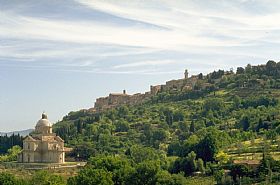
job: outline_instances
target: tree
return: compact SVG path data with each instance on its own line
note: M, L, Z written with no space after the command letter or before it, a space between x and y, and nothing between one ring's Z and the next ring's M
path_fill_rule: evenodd
M241 104L241 98L238 96L234 96L233 99L233 108L236 109L240 108Z
M134 170L133 169L131 165L131 161L129 161L126 157L114 156L98 156L94 157L91 157L87 164L89 164L91 168L98 169L103 169L107 171L112 173L112 179L114 183L114 185L123 185L125 182L130 173Z
M112 173L107 171L103 169L102 169L85 168L81 170L78 175L74 177L70 177L67 182L68 185L82 185L80 184L87 185L114 185L114 183L112 179Z
M164 171L162 170L158 172L156 176L156 185L173 185L174 181L173 183L172 175L167 171Z
M250 126L250 122L248 116L243 116L239 123L239 127L242 128L243 131L248 131L248 130Z
M182 147L180 143L177 141L176 142L172 142L172 143L168 145L167 155L172 156L178 156L180 155L182 151Z
M277 67L276 69L277 63L275 61L271 60L269 60L266 64L266 68L267 74L272 76L276 75Z
M117 113L120 118L124 118L129 114L129 110L127 106L125 106L125 105L120 107L116 110L119 111Z
M237 72L235 73L239 74L243 74L245 71L245 69L241 67L237 67Z
M198 79L203 80L203 74L201 72L198 76Z
M90 157L96 154L97 152L93 144L89 142L81 142L83 143L76 144L76 145L73 150L70 154L71 156L79 159L86 160Z
M47 171L41 170L42 171L38 171L35 173L30 181L30 185L39 185L37 184L44 185L61 185L65 184L65 183L62 177L58 175L51 174L51 173Z
M218 152L215 156L215 160L219 162L221 164L225 164L229 161L229 157L228 154L222 151Z
M234 182L237 182L237 177L240 180L241 177L246 176L247 176L249 172L249 168L245 165L239 164L234 164L236 165L232 165L230 170L230 174L232 177Z
M173 118L175 122L182 121L184 121L184 116L185 118L184 113L182 110L176 110L174 113Z
M128 155L132 158L134 162L139 163L149 160L154 160L159 159L159 158L158 154L157 154L155 149L149 147L145 147L137 145L133 145L126 153Z
M21 147L22 147L22 143L23 137L18 134L19 135L12 134L11 136L3 135L5 136L0 136L0 156L1 154L5 154L9 151L7 150L11 148L16 145L17 145Z
M190 128L190 132L194 133L195 131L195 124L193 120L191 122Z
M197 168L203 175L205 173L205 169L203 160L199 158L197 161Z
M17 145L15 146L11 147L13 148L8 149L8 153L6 155L2 155L2 157L0 154L0 163L1 161L6 162L11 161L15 161L17 160L17 156L21 151L21 147Z
M173 109L169 108L166 108L162 110L165 117L165 120L168 125L172 125L174 120L174 115L173 117L174 112Z
M115 122L116 127L115 131L118 132L127 132L129 130L129 126L128 122L124 120L119 120L121 121L116 121L116 124Z
M209 134L209 133L204 137L206 138L202 139L196 147L195 150L199 158L203 159L203 161L212 161L216 160L214 158L215 155L218 151L218 142L216 137L212 134Z
M245 66L245 73L247 74L251 74L252 72L252 66L250 64L247 64L246 68Z
M203 107L206 112L210 111L211 109L214 113L214 111L218 111L219 112L223 110L224 108L224 103L222 99L218 98L213 98L209 99L206 99L206 100Z
M9 173L3 172L1 172L0 175L0 185L13 185L18 184L18 182L15 177L15 176Z
M186 179L183 175L184 174L180 173L178 174L172 174L173 184L174 185L186 185L188 183Z
M197 165L196 156L195 152L191 151L186 157L177 158L171 168L171 173L175 173L184 172L184 173L186 176L190 175L197 170ZM203 161L202 162L203 164Z
M187 184L187 180L186 179L183 175L179 173L180 174L171 174L167 172L169 171L164 171L162 170L157 173L156 178L157 180L156 185L185 185Z
M268 175L271 175L272 170L276 167L276 169L278 168L278 164L276 162L271 156L264 153L263 155L263 159L261 160L260 164L257 169L257 173L259 180L265 180Z
M126 183L126 185L132 185L130 184L137 185L144 185L142 184L148 185L152 185L156 184L157 179L156 176L159 171L159 163L156 161L146 161L137 165L134 172L130 174Z
M182 165L184 171L186 175L190 175L194 172L195 172L197 168L197 164L195 158L196 160L196 153L192 151L193 152L190 152L186 158L187 159L185 159L182 161L183 165L182 163L183 167Z
M154 142L156 141L163 142L167 139L168 139L168 135L167 131L166 131L163 129L156 129L158 130L154 130L152 134L153 143Z

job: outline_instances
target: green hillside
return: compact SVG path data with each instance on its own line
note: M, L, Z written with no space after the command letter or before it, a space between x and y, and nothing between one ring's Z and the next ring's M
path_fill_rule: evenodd
M222 71L214 72L202 77L197 84L194 90L185 92L176 90L167 92L161 92L155 96L149 101L140 105L132 106L124 106L104 112L98 113L94 113L84 110L70 113L64 117L62 121L55 124L55 131L67 142L69 146L76 147L76 153L84 148L79 146L86 146L84 150L93 150L88 153L86 151L82 152L84 156L79 156L85 159L92 155L96 155L100 153L117 154L123 154L133 145L138 145L150 147L163 152L170 156L185 156L192 148L186 144L192 140L194 145L200 142L208 133L212 134L214 133L219 137L223 138L218 144L220 150L231 144L257 138L272 137L278 134L279 130L278 125L280 117L279 115L280 75L280 63L269 61L266 65L254 66L249 65L244 68L238 68L236 73L229 71ZM207 84L208 88L201 88Z
M270 60L264 65L254 66L248 65L244 68L239 67L236 72L219 70L206 75L199 74L199 80L194 89L190 91L183 91L173 90L160 92L149 101L140 105L132 106L123 106L100 113L93 113L86 111L71 112L55 125L55 130L74 150L71 156L87 160L90 156L109 155L123 155L129 159L133 158L133 150L150 150L160 156L165 156L159 161L169 161L170 165L164 169L174 174L182 172L187 177L200 169L196 165L191 169L186 169L184 162L194 152L194 161L203 160L203 166L206 170L199 170L208 175L213 175L216 167L220 169L229 169L234 159L262 159L265 154L279 160L278 136L280 132L279 98L280 94L280 64ZM220 153L226 154L227 159L226 164L217 167L213 164L220 164ZM266 179L253 179L258 182ZM232 178L236 183L239 179Z

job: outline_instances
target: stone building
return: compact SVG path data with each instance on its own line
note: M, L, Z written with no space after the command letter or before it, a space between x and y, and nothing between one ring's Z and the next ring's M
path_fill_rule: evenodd
M18 162L29 163L64 163L65 161L65 154L64 141L58 136L54 133L52 131L52 126L45 113L43 113L41 119L37 122L34 133L26 137L23 141L23 148L22 152L18 155Z
M142 102L147 100L147 99L151 97L151 93L149 92L143 93L145 94L138 93L131 95L127 94L125 90L123 90L123 93L110 93L109 96L96 99L96 101L93 109L90 110L94 112L97 111L103 111L120 106L121 105L134 105Z
M187 69L186 69L184 74L184 78L180 79L167 81L166 83L162 85L150 86L150 91L148 92L142 93L138 93L131 95L127 94L125 90L121 93L110 93L109 96L105 97L97 98L93 108L90 109L91 112L97 112L104 111L109 109L118 107L122 105L134 105L142 103L148 100L153 96L156 95L161 92L180 91L189 91L193 90L198 80L198 76L193 76L189 77L189 74Z

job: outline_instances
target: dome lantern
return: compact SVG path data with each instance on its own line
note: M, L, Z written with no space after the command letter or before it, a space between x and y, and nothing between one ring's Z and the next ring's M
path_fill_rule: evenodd
M44 111L42 114L42 119L48 119L47 115Z

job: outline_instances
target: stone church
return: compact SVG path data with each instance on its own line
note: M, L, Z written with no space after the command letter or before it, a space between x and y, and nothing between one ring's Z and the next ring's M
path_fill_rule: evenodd
M26 137L23 141L23 148L22 152L18 155L18 162L27 163L64 163L65 161L65 154L64 141L58 136L54 133L52 131L52 125L48 119L46 114L44 112L41 119L37 122L34 133L33 133Z

